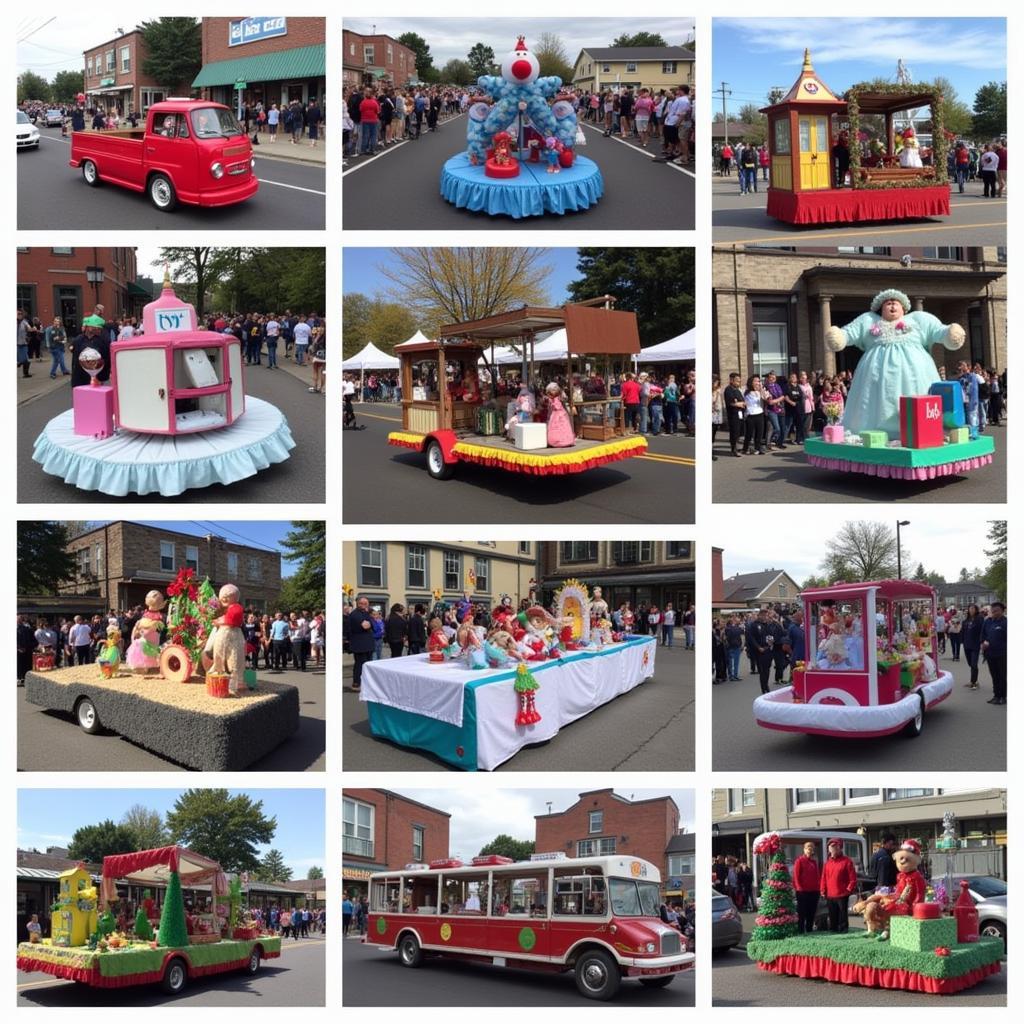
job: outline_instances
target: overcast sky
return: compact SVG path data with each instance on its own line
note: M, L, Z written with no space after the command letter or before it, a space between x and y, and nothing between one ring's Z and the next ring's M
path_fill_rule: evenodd
M770 523L763 529L750 530L749 514L718 508L715 513L718 524L711 543L723 549L723 569L726 579L738 573L758 572L769 568L784 569L798 584L819 570L827 540L846 522L855 518L832 510L826 514L784 515L777 511L769 511ZM909 520L911 525L901 528L904 574L912 573L918 562L923 562L926 570L938 572L950 581L958 579L961 566L970 570L987 567L988 560L983 551L992 545L985 539L990 525L982 516L941 515L920 506L902 508L901 520ZM886 513L858 513L855 519L884 521L894 529L897 515L895 511Z
M119 14L111 13L102 4L95 7L84 5L56 14L49 13L29 14L19 19L15 29L18 41L16 55L18 75L29 69L49 80L61 70L83 70L83 51L111 39L135 27L138 21L157 16L148 14L138 20L128 13Z
M477 855L480 849L502 832L520 840L533 840L535 833L534 815L548 813L547 801L552 803L551 812L563 811L578 801L580 789L503 789L495 791L462 789L456 786L442 789L396 789L395 792L452 814L450 826L450 854L465 861ZM680 825L690 831L694 828L694 790L667 789L645 790L616 788L615 792L628 799L643 799L671 795L680 809Z
M435 67L442 68L451 58L464 59L477 41L493 49L498 59L513 48L518 34L524 33L528 47L543 32L555 32L562 40L571 63L585 46L609 46L615 38L624 33L634 34L641 31L659 32L669 45L682 45L694 33L693 17L672 18L639 16L629 10L626 17L614 18L564 17L558 18L523 17L507 18L404 18L370 17L345 18L343 28L363 34L372 34L375 24L377 33L397 37L407 31L417 32L428 43Z

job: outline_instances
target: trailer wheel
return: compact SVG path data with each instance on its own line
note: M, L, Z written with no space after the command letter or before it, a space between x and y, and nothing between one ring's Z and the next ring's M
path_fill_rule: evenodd
M613 998L620 988L621 978L617 963L608 953L599 949L592 949L581 954L577 960L575 968L575 978L578 989L583 996L594 1000L607 1001Z
M454 474L454 465L447 464L444 459L443 451L440 444L435 440L430 440L426 450L428 474L434 479L443 480L449 479Z
M261 960L259 949L254 947L250 954L247 964L246 969L247 974L251 976L257 974L260 968Z
M169 212L175 208L177 201L175 189L169 177L161 172L152 176L148 185L148 191L151 201L156 208L164 212Z
M424 958L422 949L415 935L407 932L400 941L398 947L400 961L403 966L416 969L422 965Z
M640 979L640 984L645 987L655 989L663 988L669 985L674 979L675 975L671 974L667 975Z
M75 713L78 723L84 732L91 735L99 732L101 728L100 720L93 700L88 697L82 697L75 706Z
M98 168L92 160L85 160L82 164L82 170L83 178L88 185L92 187L97 187L100 183L100 178L98 172Z
M161 985L164 992L174 995L180 994L186 987L188 978L185 963L181 958L176 957L169 962L165 970Z
M903 731L903 735L909 738L915 738L921 735L923 729L925 714L925 704L923 695L917 694L918 708L913 718L908 721Z

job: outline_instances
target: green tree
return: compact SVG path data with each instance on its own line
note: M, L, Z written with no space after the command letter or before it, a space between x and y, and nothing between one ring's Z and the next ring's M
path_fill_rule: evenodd
M489 46L477 41L467 54L467 61L475 77L491 74L495 59L494 50Z
M255 801L245 793L230 796L227 789L217 788L207 789L191 788L177 798L173 808L166 816L166 824L171 840L219 862L225 871L241 872L254 870L259 864L257 846L272 842L277 826L276 818L264 816L262 801Z
M614 47L664 47L668 45L661 34L644 31L632 34L625 33L617 37L610 45Z
M295 573L285 581L282 590L282 605L290 610L323 610L325 606L326 570L326 522L321 520L308 521L293 521L291 530L281 542L281 547L291 561L299 561L299 566Z
M990 521L987 537L992 547L984 552L990 560L984 578L986 585L996 593L1001 601L1006 601L1007 585L1007 521Z
M417 77L426 82L432 81L436 74L429 46L421 36L414 32L405 32L396 39L415 53L415 69Z
M134 804L121 818L120 825L129 830L133 837L134 843L133 848L138 850L159 848L167 845L167 833L161 813L146 807L141 804Z
M748 127L743 136L744 141L751 142L760 145L765 142L767 135L767 116L761 112L758 104L749 103L740 107L737 113L737 120Z
M797 934L798 919L796 909L794 886L787 866L784 848L779 844L777 849L770 851L770 846L779 839L774 833L755 847L755 853L770 853L771 857L766 882L761 889L761 898L751 937L752 941L760 941L784 939Z
M80 70L75 71L65 70L57 73L54 77L51 84L51 94L53 99L58 102L71 102L75 100L76 96L84 91L84 73Z
M346 359L360 351L371 339L368 326L374 301L362 293L352 292L343 295L342 315L345 329L342 333L343 347L342 358Z
M191 17L162 17L152 21L144 21L140 25L147 55L142 64L143 73L177 94L190 93L192 84L202 67L202 30L200 22Z
M215 308L239 312L255 310L270 312L290 310L294 313L324 312L326 305L326 255L323 247L275 247L232 250L235 259L221 262L219 280L209 286Z
M17 83L17 103L33 100L47 102L51 99L51 88L46 79L32 71L27 71L18 76Z
M314 865L309 868L306 876L307 880L323 879L324 875L322 868Z
M526 861L535 851L535 842L531 840L524 840L516 839L507 834L502 833L480 849L479 856L485 856L494 855L510 857L516 861Z
M927 574L923 565L923 563L919 562L911 579L916 582L926 583L928 578Z
M145 909L140 906L135 917L134 932L136 938L148 942L154 937L152 928L146 915Z
M260 881L269 882L282 882L291 880L292 871L285 863L282 855L278 849L271 849L264 856L256 869L256 876Z
M194 300L197 316L201 318L205 315L208 290L224 276L234 271L242 254L240 248L217 248L208 246L176 247L161 247L161 259L168 264L172 277L176 282L180 280L194 285Z
M946 78L941 76L934 79L933 85L943 95L943 114L944 128L958 136L970 135L972 127L972 114L970 108L960 99L952 82Z
M972 130L976 142L983 142L998 138L1007 132L1007 87L1005 82L1000 83L992 81L979 88L976 94L973 107L973 119Z
M179 871L171 871L161 913L157 940L160 947L176 948L188 945L188 938L184 904Z
M17 591L18 595L31 594L56 594L60 585L74 580L76 575L76 564L74 556L66 549L69 539L67 527L62 522L25 520L17 523Z
M578 249L577 269L581 276L568 286L569 297L575 302L609 294L617 298L616 309L632 311L637 314L641 343L644 347L673 338L693 327L695 322L694 250L690 248L587 247Z
M773 105L780 102L786 96L786 90L779 86L773 86L766 95L767 105Z
M826 556L821 568L832 581L858 582L894 578L897 573L897 554L895 530L886 523L877 521L847 521L826 543Z
M558 76L565 85L571 83L573 76L573 67L572 60L561 37L557 34L552 32L542 32L533 48L533 52L539 63L541 76Z
M463 86L467 86L473 84L475 80L470 66L467 61L456 58L451 58L440 72L440 80L445 83Z
M400 302L389 302L382 299L378 299L373 301L369 323L369 339L384 352L392 353L395 346L409 339L417 329L417 322L412 312Z
M94 825L80 827L74 833L68 848L69 858L95 864L101 862L106 855L130 852L135 849L133 833L123 825L116 824L109 818Z

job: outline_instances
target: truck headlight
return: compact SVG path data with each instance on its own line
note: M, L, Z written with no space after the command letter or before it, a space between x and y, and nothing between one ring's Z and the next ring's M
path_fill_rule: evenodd
M656 953L657 948L654 942L648 942L645 947L647 953Z
M210 168L210 172L215 179L220 179L224 174L224 170L223 165L219 162L214 162Z
M255 158L251 156L250 163L250 167L252 171L255 171Z

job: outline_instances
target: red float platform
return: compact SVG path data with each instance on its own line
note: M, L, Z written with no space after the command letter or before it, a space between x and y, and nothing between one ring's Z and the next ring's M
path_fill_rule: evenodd
M794 192L769 188L767 210L769 216L787 223L806 225L914 219L950 215L950 188L948 184L927 187L867 189L830 189L818 191Z

